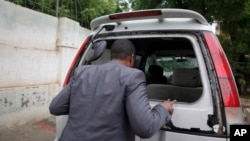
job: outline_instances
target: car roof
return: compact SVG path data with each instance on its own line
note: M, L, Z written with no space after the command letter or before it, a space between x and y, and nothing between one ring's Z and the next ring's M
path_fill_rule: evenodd
M198 30L211 30L211 26L203 16L197 12L191 10L179 9L150 9L146 10L142 10L129 12L119 13L112 14L99 17L93 20L92 20L90 25L92 30L94 30L103 25L108 24L113 24L117 26L115 27L120 27L122 28L117 28L116 31L124 31L124 29L133 31L140 30L144 30L148 29L153 30L160 30L164 29L169 30L169 29Z

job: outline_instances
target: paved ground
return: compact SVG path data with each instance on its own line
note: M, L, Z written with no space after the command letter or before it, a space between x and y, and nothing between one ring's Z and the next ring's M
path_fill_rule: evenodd
M33 123L28 123L24 125L19 126L14 128L7 129L2 131L0 131L0 141L53 141L55 137L55 117L53 116L51 116L43 120Z

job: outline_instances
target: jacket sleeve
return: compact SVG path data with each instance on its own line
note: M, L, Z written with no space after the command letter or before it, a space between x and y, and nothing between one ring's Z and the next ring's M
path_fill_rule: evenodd
M145 76L143 72L139 72L134 74L129 84L126 102L126 108L130 123L135 133L139 136L143 138L148 138L152 136L163 127L166 123L171 117L167 110L160 104L157 105L152 108L151 109L147 95L145 79Z
M59 116L60 115L67 115L69 112L70 97L72 84L73 83L73 79L70 80L70 81L59 93L51 102L49 108L50 113L53 115Z

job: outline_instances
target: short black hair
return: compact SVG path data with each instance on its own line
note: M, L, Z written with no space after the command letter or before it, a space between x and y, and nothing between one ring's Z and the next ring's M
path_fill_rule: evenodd
M135 48L133 44L130 40L126 39L119 39L115 41L114 42L111 47L111 59L123 59L133 54L135 54Z

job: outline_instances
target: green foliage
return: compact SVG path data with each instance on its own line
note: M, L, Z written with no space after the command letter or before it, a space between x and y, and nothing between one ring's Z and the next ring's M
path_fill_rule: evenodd
M170 1L164 0L130 0L128 1L132 4L132 8L135 10L149 9L162 8L168 8L175 7L175 0L168 0Z
M95 18L104 15L113 13L117 11L118 10L117 3L113 0L94 0L96 1L91 1L87 4L89 4L89 7L86 7L83 11L82 9L80 16L81 14L82 21L80 21L82 25L89 28L89 23Z
M49 14L55 16L58 14L59 17L67 17L77 21L83 26L89 28L90 21L97 17L104 15L113 13L120 12L124 9L124 10L128 10L128 4L126 1L116 0L9 0L9 1L22 6L38 11ZM56 2L60 2L58 4L58 11L56 11Z
M127 1L121 0L123 1L117 2L117 9L119 9L115 12L129 11L130 10L129 3Z
M55 1L57 0L7 0L14 3L15 3L15 4L23 6L31 9L45 13L52 15L55 15Z
M240 98L245 99L246 99L250 100L250 95L241 95Z

